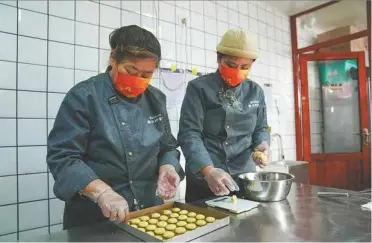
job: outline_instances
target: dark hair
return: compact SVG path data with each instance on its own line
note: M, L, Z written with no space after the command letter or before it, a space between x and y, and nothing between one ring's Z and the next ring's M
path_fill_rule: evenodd
M131 25L127 26L124 26L116 29L110 34L109 39L110 46L113 52L111 57L118 63L122 62L125 58L129 57L152 58L157 59L157 64L159 64L161 57L161 49L160 44L154 34L147 30L136 25ZM109 65L106 71L113 69Z
M230 55L223 54L219 52L217 52L217 60L220 61L223 57L228 56ZM253 59L253 62L257 61L255 60L257 59Z

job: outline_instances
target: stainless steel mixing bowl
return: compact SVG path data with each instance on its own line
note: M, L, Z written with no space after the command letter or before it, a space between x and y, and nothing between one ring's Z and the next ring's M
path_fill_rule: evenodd
M256 201L264 202L268 202L279 201L284 200L287 196L291 188L292 182L295 177L291 174L275 172L258 172L254 173L247 173L239 175L240 186L242 186L241 191L245 199Z

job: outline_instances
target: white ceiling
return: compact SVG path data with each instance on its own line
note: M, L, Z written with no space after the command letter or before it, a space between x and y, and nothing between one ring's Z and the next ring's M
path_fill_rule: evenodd
M269 0L264 2L270 4L273 8L287 15L292 15L299 12L303 11L329 1L325 0L318 0L306 1L302 0L282 1Z
M306 15L304 15L298 18L298 24L311 22L311 19L314 23L314 28L325 31L339 27L350 25L354 25L360 30L367 29L366 12L366 0L343 0L339 2ZM297 1L264 1L269 4L274 8L289 16L300 12L324 3L329 2L330 1L317 0L309 1L295 0Z

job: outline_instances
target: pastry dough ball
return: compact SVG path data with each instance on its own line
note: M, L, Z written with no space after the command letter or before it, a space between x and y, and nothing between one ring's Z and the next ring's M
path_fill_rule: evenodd
M167 222L163 221L159 221L157 224L158 227L161 228L165 228L167 224Z
M211 223L216 221L217 220L213 217L207 217L206 220L206 222Z
M167 222L171 224L176 224L177 223L177 219L175 218L170 218L170 220L169 218Z
M149 221L150 219L150 217L148 216L144 216L140 217L140 220L143 221Z
M206 221L204 220L197 220L196 223L196 225L201 226L202 226L206 225Z
M195 223L196 221L196 219L194 218L188 218L185 220L189 223Z
M186 232L186 228L182 227L178 227L175 229L175 233L178 234L182 234Z
M172 218L178 218L179 216L179 214L177 213L173 213L169 216Z
M194 212L189 212L188 215L188 217L195 217L197 214Z
M182 210L178 213L181 215L187 215L188 213L188 211L186 210Z
M176 207L171 209L172 212L177 213L181 211L181 209Z
M138 228L138 230L145 232L147 231L143 228Z
M148 223L154 225L156 225L158 223L158 219L153 218L149 220Z
M178 218L178 220L185 221L187 218L187 216L185 215L180 215Z
M146 228L147 231L154 231L157 227L154 225L148 225Z
M176 225L180 227L183 227L187 225L187 222L185 221L178 221Z
M137 225L142 228L146 228L149 224L148 222L144 221L141 222Z
M134 219L133 219L128 222L131 222L129 223L133 225L137 225L142 221L140 219L136 218Z
M160 235L164 234L165 230L164 228L156 228L154 232L156 233L154 234Z
M154 232L150 231L146 232L146 233L152 236L155 236Z
M174 224L169 224L164 228L167 228L165 229L169 231L173 231L178 227Z
M196 225L192 223L190 223L185 226L186 228L186 229L190 230L194 230L196 227Z
M134 228L138 228L138 226L134 224L130 225Z
M156 219L160 217L161 215L158 213L154 213L150 216L155 219Z
M165 231L165 233L163 235L164 238L169 239L175 236L174 232L169 231Z
M168 216L163 215L159 217L159 220L162 221L167 221L168 220Z
M172 213L172 211L170 210L164 210L163 213L165 215L171 215Z
M160 240L163 240L163 237L158 235L157 235L154 237Z
M204 220L205 218L205 216L201 214L197 214L199 215L196 215L196 219L199 220Z

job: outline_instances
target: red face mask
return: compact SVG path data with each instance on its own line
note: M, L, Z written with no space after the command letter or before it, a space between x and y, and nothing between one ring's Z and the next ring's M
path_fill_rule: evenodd
M222 64L221 64L219 68L219 72L221 76L225 83L229 85L234 87L240 84L241 83L248 77L250 69L244 70L242 70L234 68L227 67L226 65Z
M144 78L136 76L134 76L120 72L118 72L116 77L114 81L115 89L122 94L127 97L136 97L145 92L151 80L151 78Z

